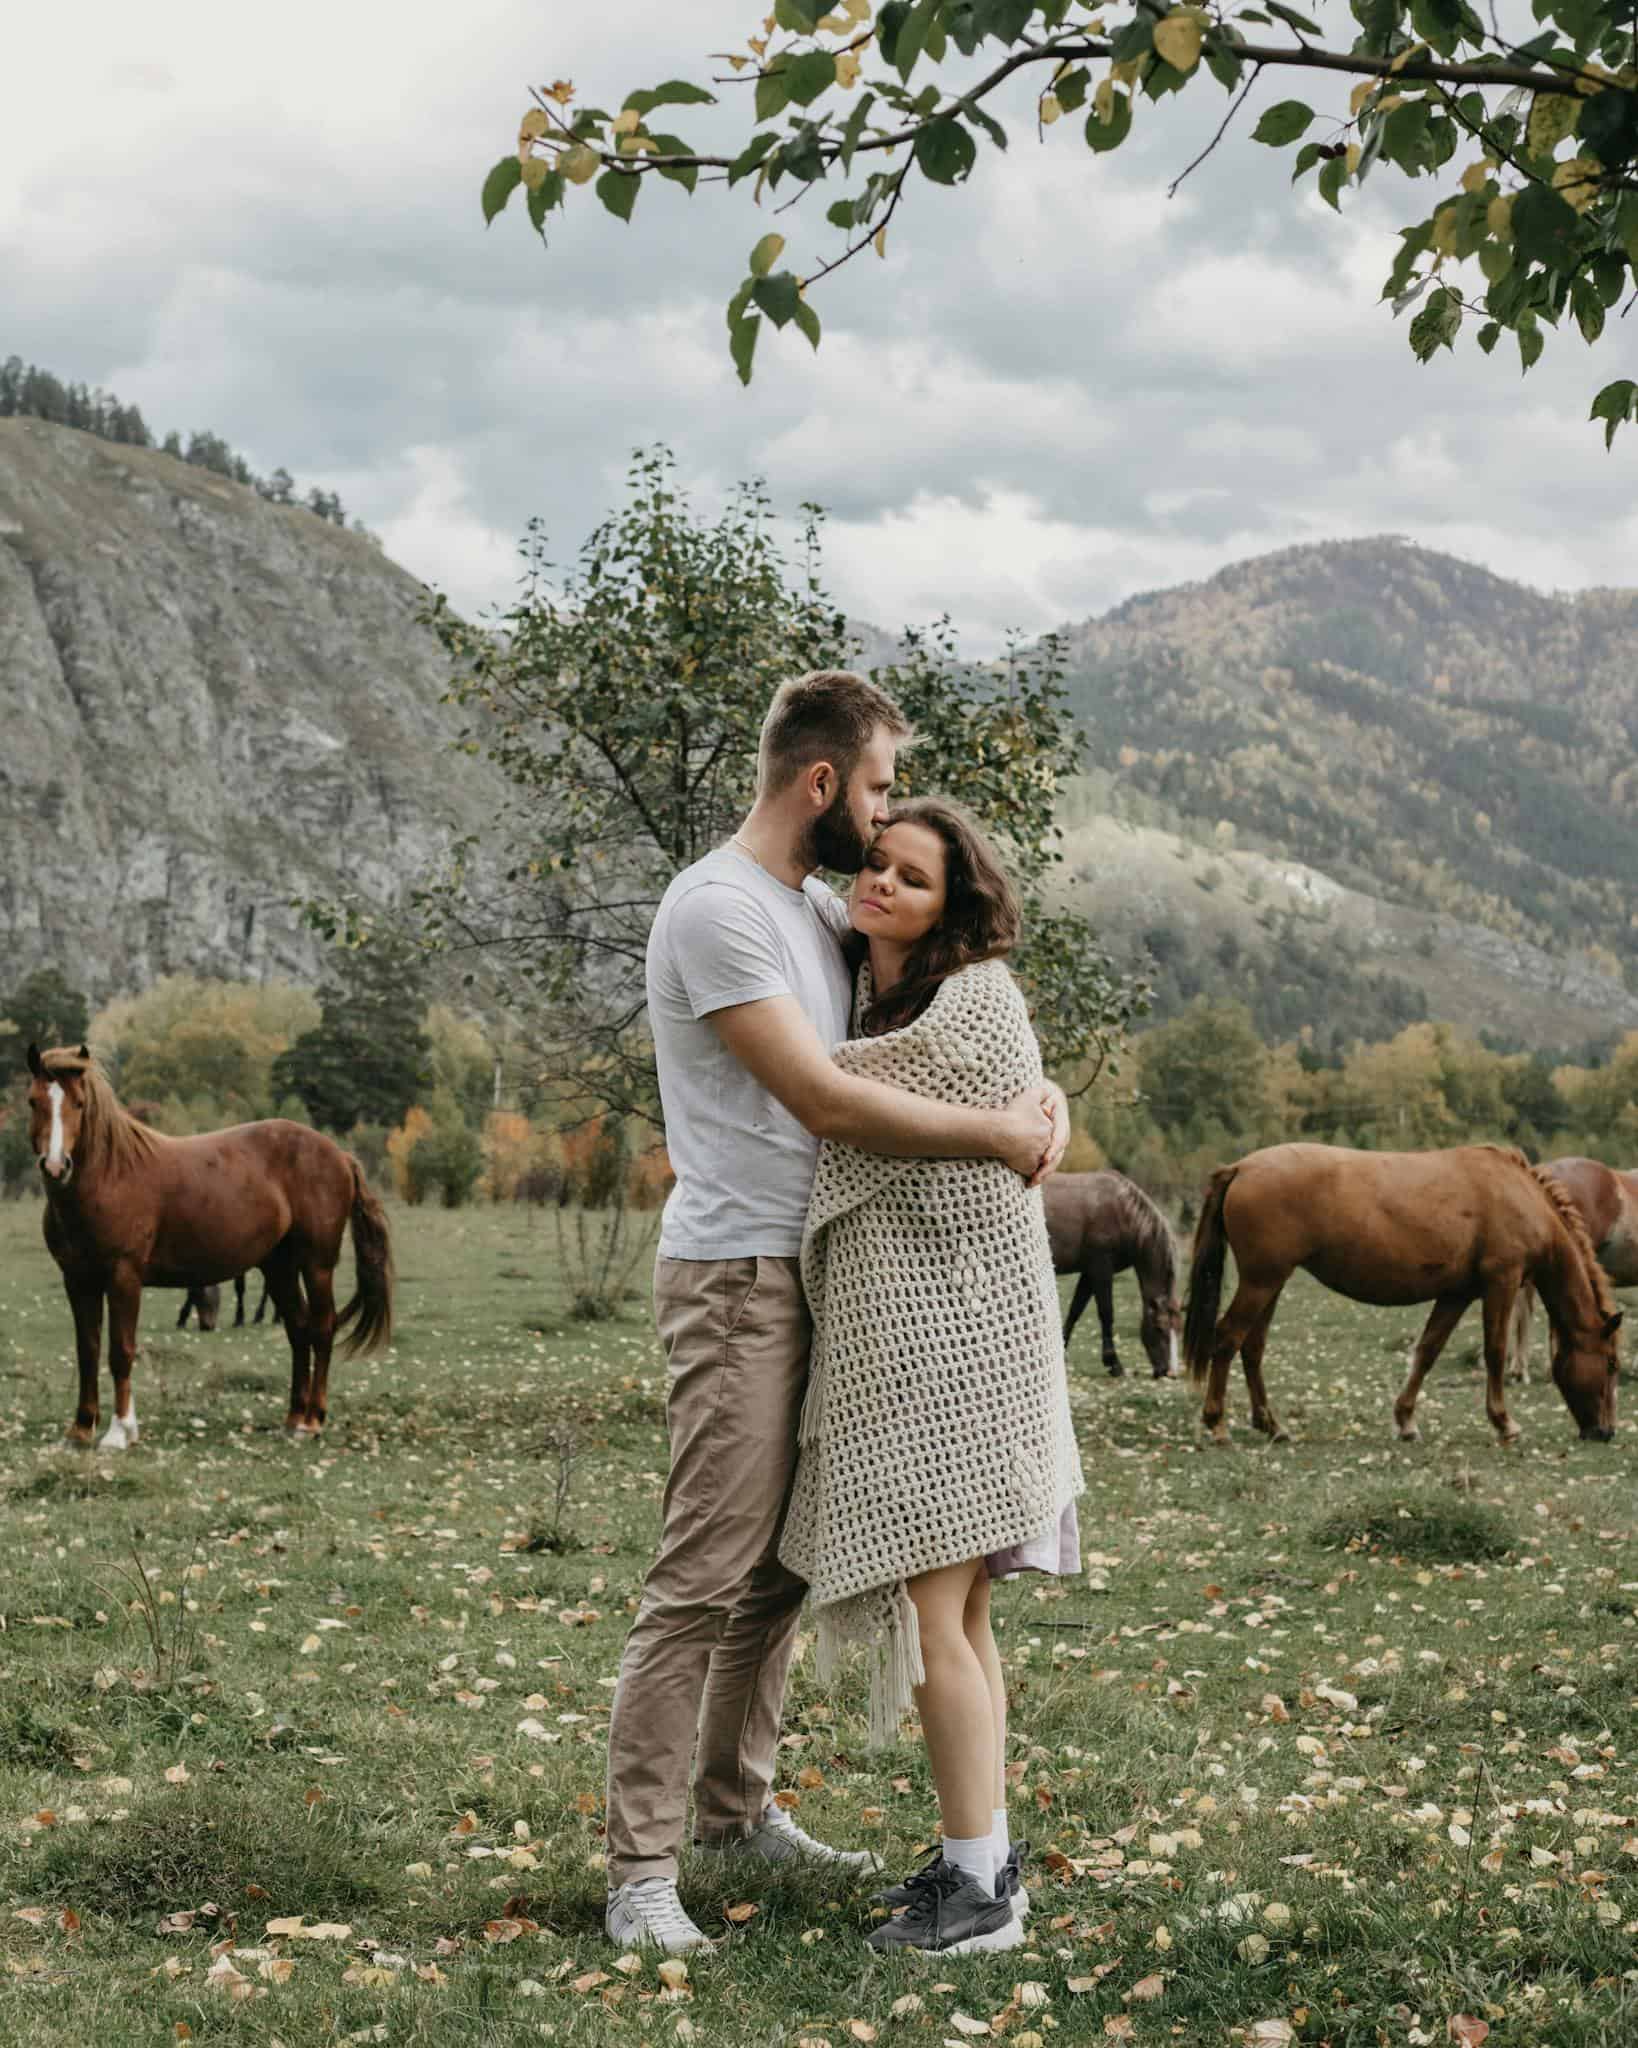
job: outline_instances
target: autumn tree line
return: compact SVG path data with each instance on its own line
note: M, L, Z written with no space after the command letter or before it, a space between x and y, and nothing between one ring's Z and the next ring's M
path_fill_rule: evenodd
M95 1009L53 969L26 976L0 1004L0 1059L17 1076L26 1042L92 1042L130 1108L174 1136L277 1114L330 1130L360 1156L372 1178L407 1202L459 1206L475 1201L653 1208L670 1184L659 1130L544 1075L526 1045L502 1026L426 994L424 962L403 945L383 940L338 954L317 991L284 982L246 984L176 974ZM1115 1164L1161 1199L1183 1203L1219 1162L1258 1145L1296 1138L1375 1149L1414 1149L1490 1139L1518 1144L1535 1157L1582 1152L1623 1166L1638 1158L1638 1032L1628 1033L1599 1061L1576 1065L1539 1053L1497 1051L1441 1022L1419 1021L1384 1039L1357 1041L1338 1056L1322 1056L1309 1033L1271 1043L1240 1001L1198 998L1172 1018L1135 1034L1128 1056L1075 1099L1071 1171ZM25 1121L15 1107L0 1128L0 1183L9 1195L30 1191L35 1177Z

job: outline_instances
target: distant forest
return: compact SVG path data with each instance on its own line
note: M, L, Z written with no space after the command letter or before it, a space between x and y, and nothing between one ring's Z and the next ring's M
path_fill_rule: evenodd
M185 441L174 428L157 441L137 405L126 405L104 390L66 381L14 354L0 363L0 417L31 417L81 430L113 443L154 449L252 488L271 503L298 506L341 528L349 524L340 495L315 488L300 496L293 476L281 465L267 477L260 476L222 437L209 430L192 430ZM352 520L352 530L374 538L360 520Z

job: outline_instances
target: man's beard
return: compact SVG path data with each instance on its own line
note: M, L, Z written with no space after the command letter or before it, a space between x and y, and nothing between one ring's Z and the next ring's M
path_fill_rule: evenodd
M839 791L826 810L806 828L801 845L801 858L804 866L850 875L858 873L863 867L872 840L856 824L847 801L846 788Z

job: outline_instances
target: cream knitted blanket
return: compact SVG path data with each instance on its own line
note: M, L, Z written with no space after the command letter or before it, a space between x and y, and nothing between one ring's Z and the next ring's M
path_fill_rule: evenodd
M1084 1484L1070 1418L1056 1289L1040 1194L998 1161L887 1158L826 1141L819 1157L800 1263L816 1330L792 1498L779 1549L784 1564L807 1581L818 1616L820 1677L830 1677L843 1642L863 1642L871 1651L871 1742L890 1740L924 1673L908 1578L1022 1543L1052 1529ZM1025 1002L1006 966L992 960L948 977L918 1020L887 1035L849 1040L833 1055L845 1070L957 1106L999 1107L1043 1077ZM858 1011L871 1001L868 966L861 971Z

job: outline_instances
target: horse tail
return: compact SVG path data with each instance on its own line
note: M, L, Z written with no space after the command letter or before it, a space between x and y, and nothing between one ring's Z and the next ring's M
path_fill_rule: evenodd
M1227 1240L1223 1217L1226 1194L1239 1168L1219 1168L1211 1177L1195 1232L1184 1326L1184 1350L1189 1379L1198 1383L1207 1376L1219 1311L1226 1259Z
M359 1162L349 1154L347 1158L353 1181L351 1217L357 1274L357 1292L337 1317L336 1334L353 1324L343 1352L350 1358L381 1348L390 1341L392 1333L394 1274L387 1218L379 1201L369 1187Z

